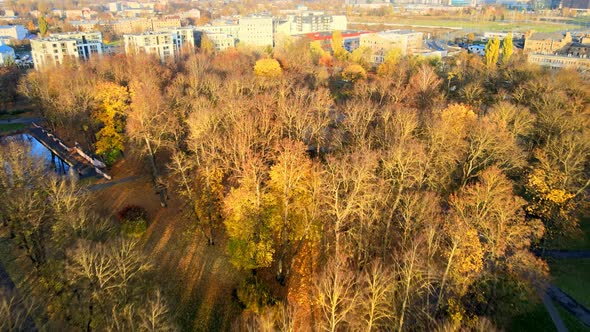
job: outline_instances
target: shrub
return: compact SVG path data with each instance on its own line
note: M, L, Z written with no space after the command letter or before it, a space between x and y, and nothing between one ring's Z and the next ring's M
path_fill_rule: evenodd
M127 236L132 237L140 237L146 231L147 227L147 222L143 219L137 219L139 220L134 220L126 221L122 224L121 229L122 233Z
M274 305L276 301L265 284L261 280L254 276L252 276L242 281L237 291L237 296L239 300L247 309L252 311L255 313L260 314L265 307Z
M147 211L142 207L135 205L128 205L121 209L118 213L118 217L119 221L123 222L128 221L132 221L140 219L147 220Z
M147 211L142 207L135 205L126 206L118 212L118 219L122 224L121 229L122 233L128 236L135 237L139 237L146 231L147 227Z

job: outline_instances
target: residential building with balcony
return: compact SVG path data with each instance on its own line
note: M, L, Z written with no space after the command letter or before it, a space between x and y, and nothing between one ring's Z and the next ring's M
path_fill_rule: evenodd
M40 69L52 65L62 64L64 60L69 58L73 60L81 59L85 60L103 53L102 36L101 32L72 32L66 33L51 34L49 37L31 40L32 56L35 68Z

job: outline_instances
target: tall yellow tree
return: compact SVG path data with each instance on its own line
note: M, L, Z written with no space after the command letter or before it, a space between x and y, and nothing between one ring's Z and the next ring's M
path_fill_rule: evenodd
M513 53L513 40L512 33L508 33L506 37L503 39L502 44L502 62L504 63L508 62L511 57Z
M332 35L331 45L334 57L340 60L346 60L348 53L344 48L343 45L343 37L341 32L339 31L334 31Z
M494 67L498 63L500 50L500 42L498 37L494 37L493 39L489 39L485 47L485 53L486 63L489 68Z
M305 145L299 142L283 141L277 149L277 163L270 169L269 192L273 204L270 226L274 235L275 243L278 252L277 261L277 280L285 282L289 275L292 259L297 253L306 239L314 237L318 233L316 215L309 209L313 209L315 201L312 188L318 188L317 182L318 178L311 161L305 152Z
M124 149L124 143L125 115L129 108L129 94L126 88L111 82L103 82L98 84L95 97L98 104L96 110L92 113L93 119L99 123L100 129L96 134L95 150L98 155L102 155L108 164L113 163Z

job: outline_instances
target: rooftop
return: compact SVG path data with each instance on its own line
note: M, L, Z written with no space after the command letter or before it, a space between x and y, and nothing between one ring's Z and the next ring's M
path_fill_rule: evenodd
M544 33L539 32L535 32L528 38L531 40L560 40L564 38L565 34L561 32L542 32Z

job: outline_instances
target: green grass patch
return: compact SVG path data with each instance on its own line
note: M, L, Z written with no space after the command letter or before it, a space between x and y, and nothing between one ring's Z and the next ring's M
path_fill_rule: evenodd
M564 249L573 250L590 250L590 216L583 216L580 221L580 225L581 233L576 237L568 241L567 248Z
M555 332L556 329L549 314L542 303L538 303L530 305L530 310L513 318L512 322L505 330L511 332L511 331L518 332L524 331L547 332Z
M590 259L552 259L548 260L551 270L551 274L554 279L554 284L583 305L590 308Z
M567 328L571 332L589 332L590 328L581 323L577 318L570 313L560 305L554 302L554 304L558 311L560 316Z
M10 123L8 124L0 124L0 133L5 132L9 132L21 130L25 128L25 125L21 123Z
M0 112L0 119L10 119L22 114L28 112L28 110L20 109L14 109L16 110L4 111Z

